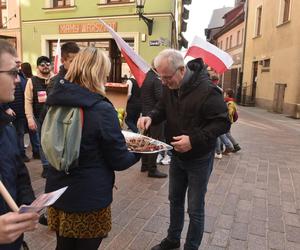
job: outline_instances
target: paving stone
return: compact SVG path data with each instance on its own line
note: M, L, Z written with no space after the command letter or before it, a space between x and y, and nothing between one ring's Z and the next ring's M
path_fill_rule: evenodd
M232 238L240 240L245 240L243 241L247 240L248 228L248 224L244 223L240 223L234 222L233 225L231 235Z
M230 239L229 243L228 250L245 250L247 249L246 245L247 245L245 241L238 240L234 239Z
M256 235L251 235L251 233L248 237L248 250L266 250L267 248L267 241L265 237L258 236Z
M141 231L131 243L128 248L129 249L135 250L148 249L151 247L149 245L155 234L150 232ZM149 248L147 247L149 246Z
M300 227L300 216L296 214L286 213L284 213L284 216L283 216L285 224L288 225L298 227Z
M249 227L249 233L254 234L252 235L266 236L266 223L265 221L257 220L252 220Z
M223 215L221 214L217 221L217 227L226 229L230 229L232 227L233 221L233 216L227 215Z
M206 216L205 215L205 220L204 231L208 233L211 233L213 231L216 220L216 217Z
M289 241L293 242L300 243L300 227L296 227L287 225L286 228L286 239Z
M223 247L225 248L227 246L229 237L230 231L225 229L216 229L216 231L214 232L211 244L215 246Z
M274 217L275 218L269 218L268 223L267 221L268 228L269 230L277 232L284 232L284 225L283 220L282 218L278 218Z
M274 249L284 249L284 242L285 244L284 234L279 232L277 232L269 231L267 236L268 238L268 244L269 248Z

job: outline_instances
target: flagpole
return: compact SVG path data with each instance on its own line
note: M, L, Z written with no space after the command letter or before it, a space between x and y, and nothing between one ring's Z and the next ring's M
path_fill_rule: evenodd
M5 201L11 209L12 211L17 212L18 212L19 209L17 205L5 187L2 182L1 180L0 183L0 193L4 199Z

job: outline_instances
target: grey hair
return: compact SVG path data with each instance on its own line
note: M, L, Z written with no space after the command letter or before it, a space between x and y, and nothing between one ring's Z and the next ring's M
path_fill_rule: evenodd
M173 69L174 70L178 69L180 67L184 67L184 59L182 55L178 50L172 49L165 49L159 53L155 58L154 60L154 64L155 68L159 67L161 64L163 60L167 60L169 67Z

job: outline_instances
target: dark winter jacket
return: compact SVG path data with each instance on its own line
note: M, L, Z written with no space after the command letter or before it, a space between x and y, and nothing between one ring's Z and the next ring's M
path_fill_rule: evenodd
M128 100L126 108L126 112L136 112L140 113L141 111L141 92L136 80L133 78L129 78L128 80L132 82L131 96L130 97Z
M70 173L60 172L52 167L49 170L46 185L46 192L53 191L65 186L70 186L59 200L53 206L67 212L86 212L95 211L109 206L112 201L112 191L115 178L114 171L119 171L127 169L139 160L139 155L129 152L120 128L117 113L111 103L105 98L99 94L94 93L76 84L70 83L64 80L64 83L55 84L53 89L47 99L47 105L51 106L56 105L61 106L82 107L84 111L84 119L79 160L79 166L70 170Z
M15 128L12 126L11 122L13 118L5 113L2 105L0 105L0 179L12 197L16 202L18 206L25 204L29 205L34 199L34 195L28 171L21 158L18 148ZM4 245L0 245L0 249L7 250L15 250L20 249L21 239L20 241L20 237L17 241L11 244ZM0 215L10 212L10 209L0 195Z
M20 81L16 85L14 97L15 95L15 97L14 101L8 104L9 108L11 108L16 114L16 118L19 119L25 118L24 101L24 91L26 86L27 80L23 73L21 72L18 73Z
M162 94L162 84L160 80L157 77L154 71L151 69L147 74L145 79L141 88L142 111L143 116L147 116L152 109L153 109L160 99Z
M54 86L60 79L64 78L67 72L67 71L62 64L59 69L59 71L56 75L51 78L47 87L47 95L49 95L52 90Z
M181 160L198 158L214 150L217 137L227 132L230 128L230 123L227 111L227 106L224 101L222 94L218 88L210 82L207 72L201 59L196 59L189 62L186 68L186 74L179 89L173 90L167 88L163 88L163 95L159 103L156 107L150 114L153 124L157 124L166 119L166 139L168 143L172 142L174 136L185 135L189 136L192 148L190 151L184 153L174 152Z

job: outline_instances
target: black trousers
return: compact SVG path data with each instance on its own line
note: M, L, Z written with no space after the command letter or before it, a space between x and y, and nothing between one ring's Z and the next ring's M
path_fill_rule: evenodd
M69 238L58 236L58 233L57 236L57 243L56 250L97 250L99 247L102 241L102 238L83 239L73 238Z
M156 161L158 153L153 153L155 154L143 154L142 157L142 166L145 168L150 172L152 171L153 173L157 168ZM163 135L164 123L161 123L161 124L153 126L150 126L147 136L151 137L151 138L159 140L163 140Z

